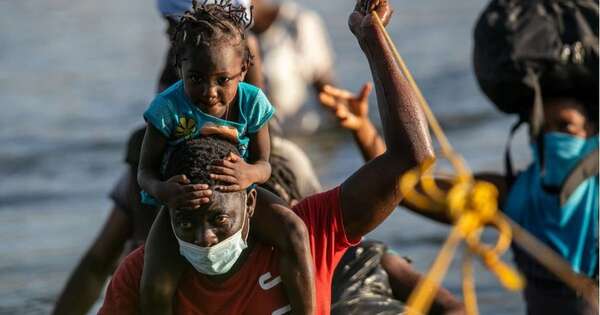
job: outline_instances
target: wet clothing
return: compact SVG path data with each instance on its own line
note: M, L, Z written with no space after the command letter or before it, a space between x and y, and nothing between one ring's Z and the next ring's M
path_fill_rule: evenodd
M176 305L175 314L284 314L289 311L289 304L286 299L279 275L278 267L280 259L276 251L259 243L255 243L241 268L227 280L219 283L209 282L205 276L196 272L191 267L183 276L176 294ZM329 191L306 198L292 209L306 223L310 242L311 254L314 264L317 298L317 314L329 314L331 299L331 285L334 270L347 248L356 244L359 240L348 239L343 226L340 199L341 188L338 187ZM143 249L140 248L128 256L121 264L114 275L108 288L104 304L98 314L136 314L139 295L139 286L143 265Z
M570 263L574 271L594 278L598 277L598 199L599 179L597 175L586 180L573 192L565 204L561 208L558 194L544 191L539 163L534 162L526 171L519 175L511 190L504 207L504 212L512 219L544 243L549 246ZM527 283L524 294L527 305L527 314L533 315L542 314L588 314L591 310L581 297L516 245L513 245L513 252L517 266L526 277Z
M395 298L392 291L387 273L381 265L381 260L388 250L384 243L374 241L363 241L359 245L352 247L346 251L335 272L333 279L332 306L331 315L360 315L364 314L381 315L394 315L401 314L404 310L403 303Z

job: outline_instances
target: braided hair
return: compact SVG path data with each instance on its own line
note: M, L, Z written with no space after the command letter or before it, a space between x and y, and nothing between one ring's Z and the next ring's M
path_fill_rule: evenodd
M246 22L252 20L252 16L249 17L244 7L232 5L230 0L218 0L213 3L207 4L208 0L204 0L202 4L198 4L198 1L193 0L191 10L184 13L175 27L175 30L171 39L175 54L175 65L179 66L183 54L186 48L194 47L209 47L220 41L225 41L235 46L239 46L242 51L243 62L247 66L251 66L253 57L246 43L246 37L245 32L250 23Z
M169 178L176 175L184 175L194 184L201 183L206 184L212 187L225 184L225 183L211 178L207 166L224 159L231 152L239 155L239 151L233 143L218 136L208 136L192 140L185 141L177 145L169 155L168 161L165 168L165 179ZM278 155L271 155L270 160L272 170L271 177L261 186L278 196L288 203L290 203L294 200L298 201L302 199L302 195L300 194L295 175L287 165L287 159Z
M289 204L291 204L292 200L300 201L302 198L297 183L296 176L288 166L288 161L283 157L278 155L272 154L270 158L271 170L271 177L263 184L260 186L277 195Z
M225 183L211 178L207 168L210 165L225 158L231 152L238 155L240 154L236 146L231 142L217 136L208 136L192 140L185 141L177 145L170 154L165 171L165 178L169 178L176 175L185 175L193 184L200 183L207 184L210 186L222 185Z

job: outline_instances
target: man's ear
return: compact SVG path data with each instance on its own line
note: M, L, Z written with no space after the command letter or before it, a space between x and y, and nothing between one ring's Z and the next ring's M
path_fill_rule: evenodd
M247 192L246 205L246 209L249 219L253 216L256 204L257 191L254 188Z
M597 133L598 135L598 122L593 120L590 120L589 117L586 121L585 127L586 133L586 137L591 137L596 135Z

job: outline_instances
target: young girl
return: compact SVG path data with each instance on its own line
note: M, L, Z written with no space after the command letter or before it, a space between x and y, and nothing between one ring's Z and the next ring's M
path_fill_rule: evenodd
M162 204L172 209L196 209L209 202L212 194L211 188L222 192L242 191L255 183L263 183L270 177L271 169L268 161L270 152L269 133L267 123L274 113L274 109L260 89L242 82L252 59L245 42L246 11L241 7L234 7L227 1L211 4L198 5L194 0L192 10L185 13L178 24L173 38L176 56L176 65L182 79L158 95L144 114L147 127L142 149L138 177L138 181L143 191L143 202L148 203ZM253 221L268 220L275 218L281 221L280 225L266 228L266 224L256 223L258 235L284 254L281 266L281 276L295 314L311 313L314 305L314 292L308 243L297 239L297 234L291 235L284 229L303 223L290 211L284 215L272 209L258 209ZM171 254L178 246L171 230L167 213L161 211L147 239L141 288L141 309L144 314L160 314L171 313L171 301L184 265L181 261L169 261L168 257L179 257ZM222 136L237 144L241 156L232 154L209 169L212 178L229 184L212 188L202 184L192 185L184 175L166 179L161 176L161 163L167 159L171 148L182 141L214 134Z

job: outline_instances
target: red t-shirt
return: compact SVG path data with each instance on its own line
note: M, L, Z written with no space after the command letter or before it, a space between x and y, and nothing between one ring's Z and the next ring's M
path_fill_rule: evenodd
M209 280L203 275L190 268L183 276L176 293L175 314L246 314L250 315L269 314L280 315L290 312L290 307L279 276L279 255L270 247L257 243L241 268L234 275L219 284ZM340 188L338 187L329 191L308 197L292 209L304 220L309 233L311 250L315 271L317 302L317 314L329 314L331 302L331 283L335 268L347 248L356 244L360 240L348 240L344 231L340 203ZM104 303L99 312L100 315L127 314L136 314L138 309L139 287L143 266L143 248L139 248L126 257L113 276L108 288Z

